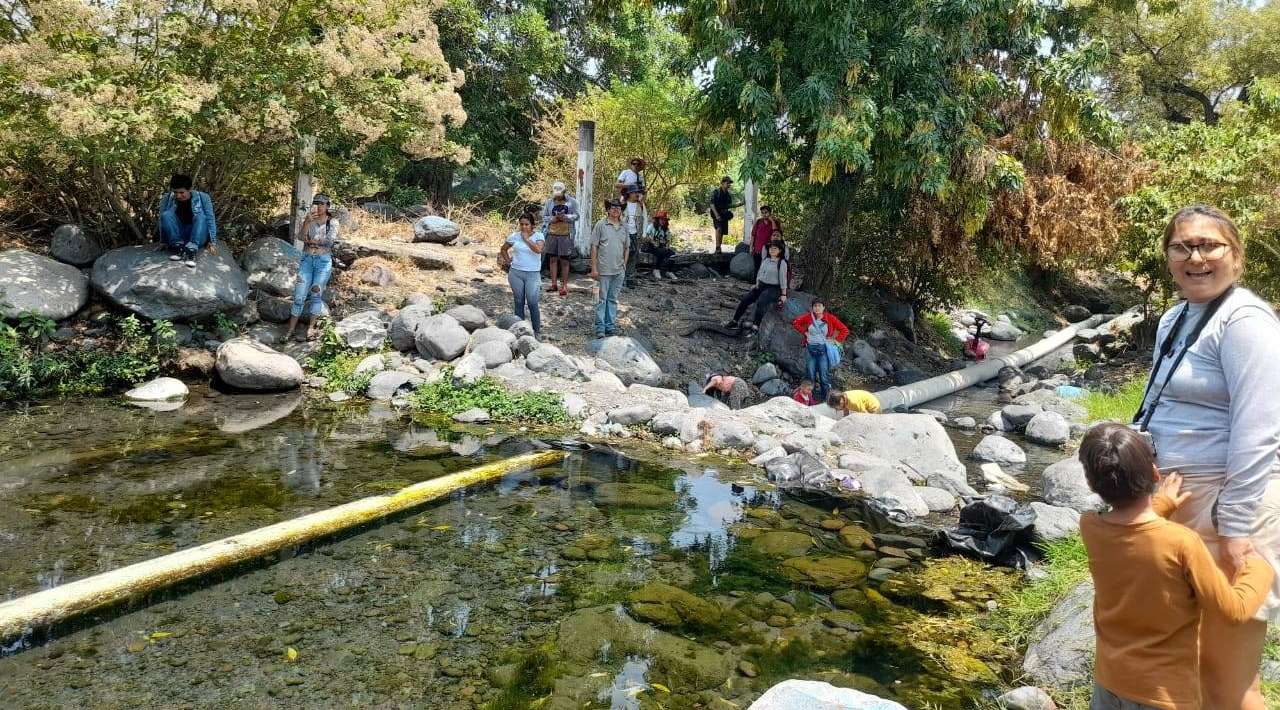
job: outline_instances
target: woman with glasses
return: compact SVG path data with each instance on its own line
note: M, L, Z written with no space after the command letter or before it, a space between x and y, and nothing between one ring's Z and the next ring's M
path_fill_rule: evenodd
M1236 226L1228 216L1215 208L1197 205L1177 211L1165 229L1162 245L1168 269L1184 300L1164 314L1158 328L1152 372L1135 425L1150 433L1162 474L1180 472L1184 478L1183 491L1192 495L1170 518L1200 534L1229 578L1243 567L1247 555L1258 553L1276 568L1280 562L1280 371L1280 321L1267 303L1237 283L1245 268L1244 248ZM1254 621L1239 625L1205 610L1200 629L1201 674L1204 708L1263 710L1259 671L1267 623L1280 621L1280 583L1276 583Z

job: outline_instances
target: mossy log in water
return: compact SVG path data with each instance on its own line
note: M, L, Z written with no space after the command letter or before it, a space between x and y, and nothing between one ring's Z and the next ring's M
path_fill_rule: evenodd
M560 451L542 451L521 455L412 485L390 494L370 497L91 577L0 604L0 640L8 640L81 614L137 597L214 571L259 558L287 547L295 546L415 507L467 486L490 481L513 472L543 467L560 461L566 455Z

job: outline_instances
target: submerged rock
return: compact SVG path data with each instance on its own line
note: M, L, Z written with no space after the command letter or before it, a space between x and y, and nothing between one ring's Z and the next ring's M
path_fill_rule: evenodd
M560 622L558 632L559 651L566 660L582 663L596 663L603 655L612 658L625 658L629 653L651 657L654 671L669 678L672 686L687 690L702 690L721 686L734 670L734 659L711 648L640 623L621 613L610 605L578 610Z
M664 583L652 582L633 592L628 599L632 611L638 618L666 627L690 626L700 628L712 628L720 622L721 610L714 604L704 600L682 589Z
M851 557L835 556L817 558L799 557L785 560L780 569L782 575L793 582L809 584L818 589L826 591L856 586L867 577L868 568L865 563Z
M124 394L125 398L134 401L154 402L159 401L172 401L185 399L188 395L189 391L186 385L180 380L170 377L158 377L128 391Z
M754 538L751 542L751 547L755 552L772 557L801 557L815 544L813 539L807 534L798 532L782 531L768 531Z
M595 485L594 496L596 504L605 507L660 509L673 507L678 499L678 493L649 484L611 482Z

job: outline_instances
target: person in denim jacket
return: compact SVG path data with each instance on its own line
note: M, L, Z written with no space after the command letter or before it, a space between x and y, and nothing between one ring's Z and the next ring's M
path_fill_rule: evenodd
M170 260L181 261L187 266L194 268L199 250L208 244L210 251L215 251L217 230L212 200L207 193L193 190L193 180L189 175L174 174L169 183L170 190L161 199L159 214L158 230L163 246L171 251Z

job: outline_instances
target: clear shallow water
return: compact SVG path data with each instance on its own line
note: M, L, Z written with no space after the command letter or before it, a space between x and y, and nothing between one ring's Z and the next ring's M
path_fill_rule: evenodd
M912 641L920 611L945 616L984 599L982 581L958 581L925 594L902 581L924 572L922 540L870 539L875 521L781 497L750 472L677 462L648 463L606 450L574 454L553 467L508 477L494 486L461 492L394 520L157 596L132 607L56 629L48 643L17 643L0 662L0 705L7 707L520 707L690 708L728 699L743 708L769 684L786 677L814 677L898 697L910 706L967 707L987 687L1001 665L996 648L957 660L940 652L936 640ZM0 414L0 590L9 598L527 450L532 443L487 429L440 430L377 406L340 408L293 395L245 397L196 392L182 411L161 414L106 402L53 403ZM901 570L886 584L863 579L870 565Z

